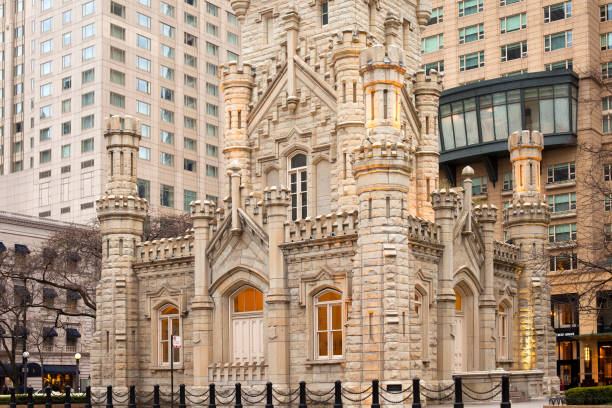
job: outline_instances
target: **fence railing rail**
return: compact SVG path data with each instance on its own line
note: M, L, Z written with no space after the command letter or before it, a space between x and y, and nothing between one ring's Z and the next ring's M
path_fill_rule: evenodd
M99 407L112 408L137 408L144 407L161 408L169 405L173 408L207 408L228 407L241 408L255 406L271 407L296 405L300 408L311 406L331 405L335 408L342 408L345 404L350 406L357 405L378 408L382 405L408 405L410 400L412 408L422 408L421 399L431 402L454 402L454 408L464 408L464 397L471 402L478 402L495 400L501 395L500 408L511 408L509 376L503 376L500 383L495 384L489 390L477 390L463 383L462 376L455 376L452 383L446 386L428 388L416 377L407 388L399 386L381 386L379 380L373 380L370 386L363 389L355 389L345 386L338 380L331 389L320 391L309 388L305 382L300 382L298 388L288 389L274 386L269 382L261 389L256 388L244 390L241 383L236 383L233 388L218 390L215 384L211 383L206 390L199 393L189 392L184 384L179 385L178 394L172 390L165 392L156 384L152 391L138 392L133 384L126 392L116 392L112 386L108 386L105 393L98 395L92 394L91 387L87 387L84 395L78 394L77 400L73 399L70 387L65 387L64 396L53 395L49 387L45 388L44 402L36 400L30 387L26 395L16 395L13 387L10 391L10 408L16 408L18 402L32 408L37 404L43 403L45 408L59 407L70 408L77 403L85 408Z

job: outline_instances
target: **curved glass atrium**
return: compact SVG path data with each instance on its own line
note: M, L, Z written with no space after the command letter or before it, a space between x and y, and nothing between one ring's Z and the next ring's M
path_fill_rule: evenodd
M507 139L509 134L524 129L539 130L545 135L545 146L576 144L578 79L574 73L564 70L533 73L479 82L445 90L440 98L439 123L441 163L460 161L484 154L502 155L507 154Z

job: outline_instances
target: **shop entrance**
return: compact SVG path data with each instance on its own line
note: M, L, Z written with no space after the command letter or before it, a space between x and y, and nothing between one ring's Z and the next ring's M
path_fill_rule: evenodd
M612 384L612 342L598 342L599 353L598 370L599 374L598 378L599 382L599 385L608 385Z

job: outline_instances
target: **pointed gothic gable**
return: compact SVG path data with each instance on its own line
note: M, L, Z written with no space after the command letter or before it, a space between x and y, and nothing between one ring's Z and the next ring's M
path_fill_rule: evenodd
M337 109L335 91L322 77L303 61L300 57L296 56L294 60L296 69L296 75L299 87L307 89L310 100L321 100L329 110L335 113ZM265 117L269 115L272 109L283 97L283 92L286 92L288 78L287 77L287 65L285 64L276 77L251 111L248 120L248 130L249 134L253 132ZM299 102L307 102L303 100Z
M267 276L268 261L268 237L265 231L245 212L240 208L238 212L241 228L238 234L231 230L231 217L226 218L212 238L206 252L212 274L212 281L213 283L227 272L235 268L243 266L247 266Z

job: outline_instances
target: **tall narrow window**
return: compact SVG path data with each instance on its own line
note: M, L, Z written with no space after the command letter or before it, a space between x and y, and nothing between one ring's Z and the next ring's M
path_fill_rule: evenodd
M308 186L307 177L307 160L305 155L300 153L290 158L289 182L291 191L291 214L292 220L303 219L308 216L308 203L307 190Z
M263 332L263 294L259 291L251 287L242 287L232 298L230 302L231 314L231 327L232 357L234 362L256 362L263 361L264 357Z
M384 89L386 90L383 90L383 118L386 119L387 119L388 115L388 90Z
M273 17L271 12L267 13L262 16L263 29L263 33L264 43L269 45L272 41L273 27Z
M324 26L328 24L328 2L326 1L321 3L321 25Z
M331 290L325 290L315 297L314 305L315 313L315 357L319 359L335 359L342 358L343 354L343 329L342 296L339 292Z
M160 365L170 364L170 356L172 355L173 361L175 364L180 362L180 348L172 348L172 336L181 336L180 320L178 308L173 305L165 305L160 309L159 316L159 361Z
M509 358L508 353L509 348L508 325L508 316L507 310L504 306L500 305L498 311L498 358L501 360L505 360Z

